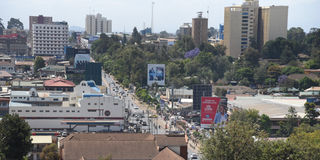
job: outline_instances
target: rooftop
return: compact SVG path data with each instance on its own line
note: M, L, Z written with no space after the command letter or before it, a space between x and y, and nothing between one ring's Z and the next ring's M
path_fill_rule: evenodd
M8 78L12 77L12 75L6 71L0 71L0 78Z
M74 83L68 80L63 79L58 77L59 78L55 78L50 80L43 81L45 82L43 83L45 87L74 87L75 85Z
M52 142L52 136L46 136L43 135L39 136L31 136L32 142L32 144L51 144Z
M159 154L152 159L153 160L184 160L183 158L171 150L166 147L166 148L162 150Z

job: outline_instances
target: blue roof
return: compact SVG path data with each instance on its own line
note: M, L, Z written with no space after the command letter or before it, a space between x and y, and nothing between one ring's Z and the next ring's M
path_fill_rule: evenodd
M100 93L100 89L97 87L93 81L87 81L88 86L95 90L96 91Z
M96 94L88 93L84 93L83 96L83 98L96 97L103 97L103 94Z

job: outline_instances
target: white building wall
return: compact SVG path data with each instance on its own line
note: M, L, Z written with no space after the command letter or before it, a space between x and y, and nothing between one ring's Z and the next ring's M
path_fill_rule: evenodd
M32 51L33 55L58 56L63 56L64 54L64 47L67 46L68 42L68 24L65 22L55 22L51 24L33 24L32 27L32 44L33 42Z

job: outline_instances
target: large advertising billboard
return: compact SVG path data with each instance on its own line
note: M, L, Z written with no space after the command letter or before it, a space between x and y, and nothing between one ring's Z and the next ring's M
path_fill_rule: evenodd
M212 126L215 122L219 123L220 120L218 118L216 121L216 115L220 101L220 98L218 97L201 97L201 124L201 128L211 128Z
M153 83L157 83L159 85L163 85L161 86L165 85L165 64L148 64L148 78L147 83L150 87Z

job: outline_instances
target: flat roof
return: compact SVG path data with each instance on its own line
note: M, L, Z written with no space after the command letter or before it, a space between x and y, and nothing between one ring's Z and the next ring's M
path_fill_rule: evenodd
M31 136L32 142L32 144L51 144L52 142L52 136L48 136L43 135L39 136Z
M73 125L112 125L116 123L120 123L120 121L118 120L105 120L101 121L103 120L93 121L84 121L86 120L82 121L84 120L78 121L80 120L73 120L75 121L69 120L71 121L61 121L62 124Z

